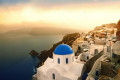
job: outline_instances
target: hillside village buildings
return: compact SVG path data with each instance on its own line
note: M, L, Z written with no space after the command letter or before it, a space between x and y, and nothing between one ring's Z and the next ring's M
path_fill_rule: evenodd
M108 32L108 28L104 28L99 31L99 35L102 35L102 37L100 36L95 37L95 35L88 34L76 39L72 45L72 49L69 45L63 44L60 45L54 50L53 55L53 60L52 58L48 58L45 62L44 65L38 68L37 69L37 74L33 76L36 77L37 80L105 80L103 79L112 80L120 80L120 76L118 73L118 72L120 73L120 34L118 34L120 31L117 30L117 28L111 29L112 32ZM86 38L88 40L83 40ZM96 29L95 34L97 31Z

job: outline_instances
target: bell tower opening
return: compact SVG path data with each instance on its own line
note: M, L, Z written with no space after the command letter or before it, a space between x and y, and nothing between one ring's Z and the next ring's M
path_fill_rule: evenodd
M68 58L66 58L66 64L68 64Z
M58 58L58 64L60 64L60 58Z

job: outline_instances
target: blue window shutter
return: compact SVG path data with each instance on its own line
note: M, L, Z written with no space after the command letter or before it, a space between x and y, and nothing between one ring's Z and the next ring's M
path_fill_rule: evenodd
M58 64L60 64L60 58L58 58Z
M68 58L66 58L66 64L68 64Z
M52 77L53 75L53 79L55 79L55 74L53 72Z

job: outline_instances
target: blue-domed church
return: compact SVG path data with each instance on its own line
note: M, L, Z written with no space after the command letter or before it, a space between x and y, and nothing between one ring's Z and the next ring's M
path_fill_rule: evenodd
M60 44L62 45L57 46L53 53L53 59L51 58L47 58L47 59L44 64L44 65L38 68L37 69L37 75L36 73L37 77L37 80L78 80L79 77L81 77L84 71L84 65L83 63L79 63L75 61L75 58L74 53L72 49L69 45L64 44Z

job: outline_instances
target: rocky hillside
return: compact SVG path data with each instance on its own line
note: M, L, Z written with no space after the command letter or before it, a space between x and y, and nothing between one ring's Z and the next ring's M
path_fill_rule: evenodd
M100 26L95 27L94 31L95 30L99 30L103 28L116 28L117 26L117 24L115 23L112 23L108 24L104 24Z

